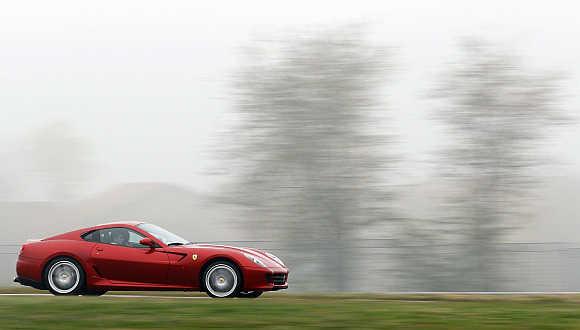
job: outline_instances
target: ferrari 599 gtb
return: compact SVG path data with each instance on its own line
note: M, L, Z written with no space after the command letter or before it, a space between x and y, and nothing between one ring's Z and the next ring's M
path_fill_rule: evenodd
M20 251L16 267L17 275L15 282L41 289L47 289L55 295L101 295L110 290L164 290L205 291L210 297L243 297L254 298L259 296L265 291L273 291L287 288L288 270L284 263L277 257L269 253L255 249L192 243L164 229L152 224L140 222L118 222L86 228L35 241L30 241L23 245Z

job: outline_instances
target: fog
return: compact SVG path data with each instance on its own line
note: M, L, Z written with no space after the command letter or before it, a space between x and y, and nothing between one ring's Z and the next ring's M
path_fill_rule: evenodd
M73 1L1 3L0 9L0 212L1 286L11 283L18 244L26 240L114 220L141 220L156 223L196 242L227 242L270 249L289 262L296 290L381 291L427 290L579 290L580 255L576 254L580 188L580 133L578 119L580 79L577 4L573 2L488 1L477 5L461 1L349 2L330 1L278 3L263 1L172 2L171 7L152 1L100 2L89 7ZM337 277L321 284L309 280L319 272L337 272ZM359 284L362 279L380 283L376 287ZM474 281L458 282L456 277L468 275ZM505 287L490 284L505 278ZM365 276L352 274L362 266Z

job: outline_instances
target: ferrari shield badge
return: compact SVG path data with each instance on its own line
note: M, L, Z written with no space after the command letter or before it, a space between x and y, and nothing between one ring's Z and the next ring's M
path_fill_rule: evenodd
M197 254L192 254L192 258L194 261L197 260Z

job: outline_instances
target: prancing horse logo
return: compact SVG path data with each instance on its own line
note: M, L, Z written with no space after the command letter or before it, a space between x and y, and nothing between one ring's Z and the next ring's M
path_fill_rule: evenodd
M194 254L193 253L192 258L194 261L197 260L197 254Z

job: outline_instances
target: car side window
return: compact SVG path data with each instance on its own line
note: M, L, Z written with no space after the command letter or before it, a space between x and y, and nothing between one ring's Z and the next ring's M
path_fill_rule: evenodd
M137 248L149 248L149 246L143 245L138 242L146 237L130 229L126 228L118 227L108 228L93 231L82 236L83 239L88 241L114 245L116 245Z
M99 240L100 235L99 230L95 230L84 234L81 236L83 240L91 242L100 242L100 238Z

